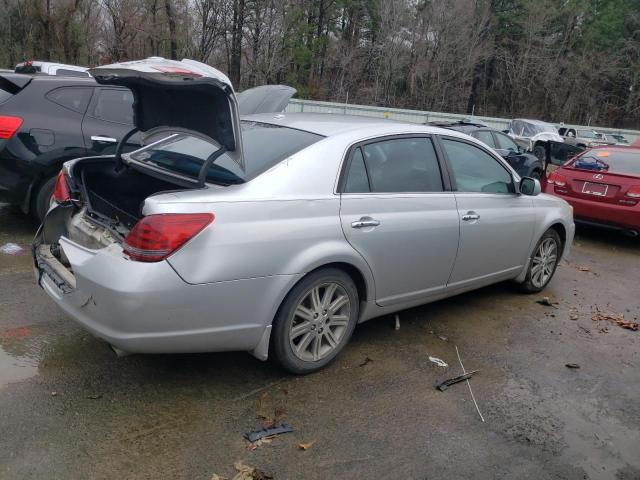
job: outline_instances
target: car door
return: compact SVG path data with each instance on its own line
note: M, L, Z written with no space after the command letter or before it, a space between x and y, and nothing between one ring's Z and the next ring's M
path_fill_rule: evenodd
M102 155L113 154L119 140L133 128L133 96L130 90L125 88L109 87L97 87L95 91L90 105L83 119L82 128L85 144L89 155ZM140 146L140 137L137 133L127 141L124 151L130 151Z
M459 222L454 194L450 191L447 176L443 175L433 141L429 136L397 136L382 138L356 145L350 149L339 188L341 193L341 222L346 239L360 253L370 266L375 280L376 302L384 306L426 297L444 289L454 263L458 244Z
M449 287L463 287L470 284L487 284L520 272L527 260L531 245L535 219L535 213L531 197L518 194L511 172L501 161L479 145L457 138L443 136L439 139L447 161L461 222L458 254L449 282Z

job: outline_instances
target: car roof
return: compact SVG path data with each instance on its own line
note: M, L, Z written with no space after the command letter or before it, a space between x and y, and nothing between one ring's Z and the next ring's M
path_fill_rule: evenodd
M549 122L541 121L542 120L530 119L516 118L515 121L520 121L527 122L532 124L543 125L550 125L555 127L555 125Z
M258 122L277 125L306 131L327 137L349 132L363 132L374 129L378 134L381 129L387 130L390 135L396 132L428 133L463 136L459 133L448 129L414 123L402 122L381 118L339 114L321 113L269 113L243 116L241 120Z

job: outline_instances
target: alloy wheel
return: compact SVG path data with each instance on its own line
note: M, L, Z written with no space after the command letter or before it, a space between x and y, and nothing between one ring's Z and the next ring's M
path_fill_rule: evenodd
M305 293L293 312L289 332L289 342L295 356L304 361L317 361L324 358L336 349L347 331L351 312L351 302L345 289L339 283L329 282L314 286Z
M534 286L538 288L544 287L553 274L558 258L558 247L556 241L552 238L545 238L538 247L532 260L531 275L531 281Z

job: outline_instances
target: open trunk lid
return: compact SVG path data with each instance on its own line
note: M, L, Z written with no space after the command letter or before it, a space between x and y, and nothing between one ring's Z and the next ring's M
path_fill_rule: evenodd
M143 133L158 128L173 128L193 131L212 139L222 147L230 158L244 170L245 165L243 156L239 113L237 100L231 83L226 75L214 68L202 63L186 59L179 61L168 60L160 57L153 57L143 60L119 63L93 68L88 70L98 83L105 85L117 85L129 88L134 95L134 126Z

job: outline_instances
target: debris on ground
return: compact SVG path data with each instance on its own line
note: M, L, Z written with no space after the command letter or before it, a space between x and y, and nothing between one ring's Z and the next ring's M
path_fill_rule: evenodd
M444 361L436 357L428 356L430 357L428 357L430 361L441 367L448 367L448 364Z
M585 327L581 325L578 325L578 327L586 333L589 334L591 334L591 331Z
M283 422L270 427L261 429L254 431L245 433L244 437L252 443L263 438L269 437L273 437L281 434L293 432L293 430L287 423Z
M536 300L536 304L537 303L541 305L551 307L558 308L559 303L557 302L552 302L549 297L544 296L541 300Z
M448 341L447 337L443 336L438 335L440 336L437 337L443 341Z
M597 322L604 321L615 324L625 329L636 331L640 331L640 323L625 320L624 314L616 314L604 313L598 310L592 316L592 320Z
M452 378L441 380L436 382L435 388L441 391L445 391L448 387L458 383L462 382L471 378L474 374L479 372L479 369L474 371L465 373L461 375Z
M255 467L248 466L240 462L237 462L233 465L237 472L231 480L269 480L273 479L273 476L269 475ZM227 480L227 478L216 474L212 474L211 480Z
M51 396L57 396L57 392L56 391L52 391L51 394Z
M298 446L298 448L305 451L310 449L313 446L315 442L315 440L312 441L304 443L300 443Z
M473 402L481 420L484 424L485 420L480 410L474 395L469 378L469 377L477 372L477 370L469 373L469 374L466 371L461 359L457 345L455 347L457 357L459 361L463 374L463 375L470 375L466 378L466 382Z
M583 272L590 272L591 270L590 268L582 266L576 266L577 270Z
M100 399L102 398L102 394L89 394L91 395L87 395L87 399L95 400Z
M252 451L255 450L263 445L271 443L273 438L271 437L266 437L258 440L254 442L249 442L247 448Z
M400 330L400 318L398 314L396 314L395 317L395 329L396 331Z
M359 367L363 367L372 362L374 360L367 356L361 364L359 364Z
M570 320L578 321L577 320L579 319L579 315L576 313L570 313L570 317L569 315Z
M22 247L15 243L10 243L3 244L0 248L0 252L5 254L14 256L19 255L25 250Z
M580 365L575 363L569 363L565 364L566 367L572 369L579 369L580 367Z

